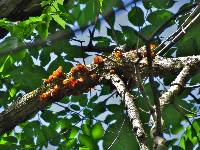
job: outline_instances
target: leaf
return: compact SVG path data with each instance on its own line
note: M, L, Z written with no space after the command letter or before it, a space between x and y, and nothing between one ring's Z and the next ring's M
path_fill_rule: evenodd
M176 1L172 0L151 0L151 4L155 7L160 9L164 9L171 8L174 4Z
M93 41L97 41L97 44L96 42L95 46L100 47L105 47L110 45L111 40L110 39L106 37L98 36L99 37L95 37L94 36Z
M80 142L80 144L86 146L90 149L92 150L97 148L97 145L96 144L91 137L83 134L79 134L78 138Z
M111 86L103 85L103 86L101 90L100 97L102 95L106 95L110 93L111 92L110 87Z
M63 68L63 72L67 72L65 73L69 72L73 65L69 62L65 62L63 58L59 56L59 57L56 58L49 66L47 70L49 75L53 73L52 72L56 70L59 66L62 66Z
M185 142L187 139L186 135L185 135L181 137L180 142L180 147L184 150L186 149L185 144Z
M187 56L198 55L200 54L199 47L200 49L200 44L199 37L200 29L199 27L200 23L198 22L197 22L193 24L192 28L191 28L187 31L187 35L186 33L185 36L178 41L176 45L178 49L176 54L177 54L178 58L180 56Z
M71 108L76 111L79 111L80 109L79 105L73 104L71 104L70 107Z
M6 37L0 44L0 51L4 51L13 49L19 46L19 44L21 44L19 40L15 37Z
M66 140L60 143L58 149L59 150L70 150L76 148L74 146L76 145L77 141L76 139L71 139L67 141Z
M83 147L79 147L79 150L91 150L89 148Z
M100 122L99 124L98 121L92 128L91 134L92 134L93 139L98 140L100 140L104 135L104 130Z
M147 21L149 21L152 25L157 26L157 27L161 25L166 21L173 16L173 13L167 10L159 10L155 11L151 13L147 16Z
M124 109L125 108L121 105L117 104L109 104L107 107L107 109L113 113L117 113L118 111L118 113L123 111Z
M17 141L18 141L16 137L12 136L6 136L8 137L3 137L4 140L9 142L10 143L17 143Z
M15 96L17 91L15 87L11 87L13 88L9 89L9 93L10 97L14 97Z
M130 12L129 10L128 17L129 19L132 24L136 26L142 26L144 23L144 14L141 8L136 6L132 8Z
M78 20L78 23L80 27L81 28L88 24L90 22L94 22L100 11L100 3L96 0L89 0L84 4L86 5L84 9L81 12L80 16ZM89 12L91 13L88 13Z
M91 124L86 123L82 124L81 128L83 132L83 134L90 136L91 134L91 129L90 125Z
M93 115L96 116L97 116L106 111L105 102L106 101L102 102L101 102L97 104L96 105L92 112Z
M157 29L156 26L150 25L145 26L144 28L142 28L140 32L148 38L150 38L152 35L156 30Z
M126 38L126 42L127 46L133 47L134 46L137 44L138 38L140 41L138 47L141 47L143 44L143 42L140 42L144 40L140 39L140 37L138 37L137 32L134 28L127 26L121 26L123 34L124 34Z
M6 72L6 71L10 66L11 68L11 66L13 63L13 59L10 55L8 56L7 56L3 63L0 67L0 74L2 72Z
M191 79L191 84L196 84L200 82L200 73L198 73L194 75Z
M79 131L79 128L77 127L73 127L71 130L69 137L69 139L74 139L77 135Z
M184 119L182 115L178 112L176 110L173 106L174 105L169 105L165 107L164 106L163 112L163 116L164 124L167 125L168 128L171 124L173 127L174 128L178 127L180 126L180 122ZM177 115L174 115L175 114Z
M52 113L54 112L47 110L41 114L41 117L47 122L55 122L57 117L55 114Z
M52 145L58 145L60 142L60 135L54 130L56 129L52 129L48 127L44 126L43 125L42 130L43 134L49 141Z
M107 28L107 32L108 36L111 36L112 40L113 40L118 44L123 45L125 42L125 38L124 34L120 31L112 29Z
M11 71L10 74L13 79L14 83L26 91L28 90L32 90L38 87L42 84L42 78L43 80L46 74L43 68L38 66L33 65L31 66L24 66L16 67L16 69Z
M142 0L143 6L146 8L144 9L148 9L152 8L152 4L151 1L147 0Z
M61 15L52 15L52 18L64 29L65 29L66 23L67 22L63 20L60 16Z
M46 39L48 36L48 31L50 22L52 19L53 18L49 15L44 15L43 18L43 22L41 23L37 26L37 30L39 34L42 39Z
M122 125L123 117L122 120L118 121L117 122L113 124L108 127L103 138L103 147L104 149L108 149L109 146L110 148L110 150L129 150L133 149L135 150L139 150L139 147L136 139L132 131L132 127L128 119ZM114 142L112 141L115 141L114 144L112 144ZM111 147L111 143L112 145Z

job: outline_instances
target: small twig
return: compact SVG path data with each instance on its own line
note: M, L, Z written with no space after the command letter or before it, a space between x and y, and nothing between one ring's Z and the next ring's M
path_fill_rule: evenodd
M154 31L149 39L149 41L152 41L155 36L159 33L163 31L169 24L171 21L175 19L180 15L187 11L192 9L193 8L199 4L197 3L193 4L192 5L187 7L188 8L185 8L180 11L179 11L167 20L162 24Z
M89 29L89 31L90 39L87 47L89 48L93 47L92 41L93 41L95 30L98 20L98 16L100 15L97 15L95 19L92 31Z
M190 92L189 94L194 100L197 104L200 104L200 100L193 94Z
M153 70L152 63L153 59L151 55L150 43L146 43L147 59L148 64L149 78L149 82L152 90L154 102L156 107L155 109L156 115L156 136L159 136L161 133L162 124L161 123L161 117L160 102L158 98L158 91L156 87L153 74Z
M135 71L137 80L137 84L140 91L143 97L145 102L146 102L145 105L146 103L148 110L149 108L150 113L153 114L155 112L153 107L152 107L150 103L149 98L146 93L145 90L145 89L142 83L142 79L140 74L140 70L139 63L140 59L139 58L138 63L135 64ZM136 48L137 52L138 58L139 56L138 48L139 42L139 38L138 36L137 46L137 50Z
M191 122L187 116L186 117L183 111L182 113L182 110L174 103L173 102L173 106L176 110L176 111L180 113L183 117L190 125L192 129L195 133L195 137L196 137L199 144L200 144L200 140L198 136L198 134L193 126Z
M198 88L200 87L200 84L195 84L197 85L187 85L183 88L189 88L193 89Z
M180 105L177 106L179 107L186 112L187 112L196 116L197 114L191 111L190 111L182 106Z
M20 44L19 46L15 48L7 49L0 51L0 56L4 56L10 54L14 54L25 49L35 48L36 47L42 46L46 46L50 45L47 43L51 42L52 42L52 43L63 39L67 37L70 38L73 34L74 33L81 31L89 27L93 24L94 24L94 20L90 25L86 25L82 27L76 29L72 31L70 29L70 33L68 30L65 30L59 31L55 33L50 35L46 40L40 39L37 40L33 42L25 43ZM124 6L125 8L131 5L132 5L133 2L132 1L128 3ZM117 12L121 10L122 9L120 8L115 11ZM104 19L103 17L98 20L100 21ZM108 16L109 16L109 12L108 14L105 15Z
M117 135L113 141L107 149L108 150L112 147L118 138L124 125L125 121L125 119L124 119L118 132L117 131Z
M170 47L171 48L183 35L184 37L185 33L194 22L198 20L197 19L200 17L200 13L199 13L188 23L187 24L184 28L185 23L186 25L186 21L187 21L191 18L188 18L191 17L193 13L197 13L196 12L199 8L200 6L198 5L196 9L195 7L195 9L182 25L181 26L171 37L175 37L171 40L170 41L170 42L163 47L157 54L158 55L162 55L168 51ZM163 43L161 43L155 50L155 51L162 46L159 46L162 44L163 46Z

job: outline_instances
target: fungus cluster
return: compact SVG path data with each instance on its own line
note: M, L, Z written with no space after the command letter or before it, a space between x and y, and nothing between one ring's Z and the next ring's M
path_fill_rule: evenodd
M63 70L62 66L61 66L48 77L48 79L44 80L45 85L46 84L50 84L55 85L47 91L39 95L39 100L42 101L43 101L54 98L55 97L61 93L59 92L65 93L65 95L70 95L70 92L71 94L73 90L77 90L76 94L79 91L76 89L80 89L83 91L88 91L91 87L90 83L92 83L97 82L99 78L98 78L97 74L92 71L89 71L87 67L85 65L81 64L77 64L76 66L72 67L68 76L61 70ZM103 58L100 56L96 56L93 61L94 64L99 64L103 63ZM81 88L84 87L83 89Z

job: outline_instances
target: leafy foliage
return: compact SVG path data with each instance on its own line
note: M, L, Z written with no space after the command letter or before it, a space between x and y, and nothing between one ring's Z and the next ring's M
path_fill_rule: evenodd
M50 41L43 47L27 49L23 49L15 54L11 54L7 56L0 57L0 104L2 111L17 97L22 95L38 87L42 84L42 80L55 70L58 66L62 65L66 73L69 72L71 67L76 63L91 55L83 50L73 39L80 40L82 35L86 40L89 34L85 35L88 30L89 25L94 24L94 28L99 31L93 38L93 45L100 47L107 47L111 45L121 45L125 44L129 47L135 48L144 45L144 41L138 36L138 32L144 35L148 38L163 24L174 15L170 8L174 8L178 1L170 0L143 0L134 4L127 8L125 1L119 0L68 0L67 3L63 0L42 0L41 4L43 11L41 15L36 17L29 17L27 20L14 22L6 18L0 19L0 26L10 32L0 43L0 51L7 51L17 47L26 42L33 42L36 40L45 40L55 32L64 30L70 33L68 36L56 42ZM90 150L110 147L114 150L122 150L139 149L138 144L132 132L132 127L129 121L123 104L119 102L119 98L112 90L109 85L104 85L103 87L97 86L89 92L80 96L72 96L63 98L58 104L54 103L43 112L39 112L28 121L23 123L16 127L15 131L3 135L0 140L0 149L41 149L44 147L54 146L60 150L69 149ZM197 115L199 108L199 99L194 97L199 95L199 86L195 90L191 88L183 91L182 95L176 98L175 103L165 107L163 111L164 127L163 132L166 134L176 138L169 139L169 148L176 149L182 149L193 148L198 144L200 137L199 119ZM170 49L166 56L189 56L199 54L200 45L199 38L200 29L198 21L175 46L175 48ZM167 28L174 25L179 27L184 21L187 16L187 11L175 21L171 21L162 31L158 33L155 42L162 40L162 36L158 35ZM162 81L156 81L160 91L165 91L165 86L169 86L172 80L172 75L158 78L157 79L165 78ZM133 87L133 92L137 91L138 96L137 107L145 111L148 111L143 98L138 92L137 88ZM150 127L147 125L149 120L149 115L141 111L140 114L146 132L149 137ZM125 14L128 18L127 25L120 25L125 20L116 21L120 14L119 10L128 10ZM144 85L151 102L153 97L147 80ZM194 85L199 83L199 73L195 77L191 77L190 83ZM192 5L193 1L184 4L179 11ZM104 35L101 34L102 28L106 25ZM149 139L148 144L152 146L152 139ZM181 112L174 107L176 103ZM188 117L191 124L185 119ZM95 24L96 18L100 18ZM84 32L76 32L79 29ZM190 97L192 92L194 96ZM119 23L119 27L115 26ZM128 26L128 19L130 23Z

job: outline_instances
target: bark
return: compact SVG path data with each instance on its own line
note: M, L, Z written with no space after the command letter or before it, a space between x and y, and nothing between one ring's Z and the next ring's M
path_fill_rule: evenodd
M140 150L148 150L148 148L146 140L146 135L144 130L143 127L142 123L140 119L139 113L134 102L137 99L128 92L124 83L118 76L114 74L114 75L107 76L106 78L108 78L116 88L118 92L121 97L122 100L127 108L128 115L133 127L133 131L136 136L138 143L140 147Z
M68 90L68 92L62 91L58 96L49 99L45 101L39 101L38 96L47 91L52 85L45 85L31 92L26 94L15 102L1 113L0 114L0 134L3 134L11 130L20 123L24 122L40 110L43 110L48 105L55 101L59 101L65 96L73 95L77 95L85 91L89 88L99 84L99 80L94 81L96 82L92 81L80 86L73 90ZM87 66L89 70L95 73L100 77L110 73L110 70L115 70L115 73L119 75L123 80L127 80L130 77L136 77L135 73L132 68L135 64L139 58L138 59L134 50L129 52L123 53L123 57L120 61L111 59L114 56L109 56L103 60L103 64L99 65L93 64ZM199 71L200 67L200 56L192 56L176 58L165 58L157 55L153 61L153 66L154 75L165 75L171 73L179 73L185 65L193 65L193 72ZM147 62L145 57L139 62L139 66L141 71L141 76L144 77L148 76L148 67ZM160 104L163 104L162 99Z

